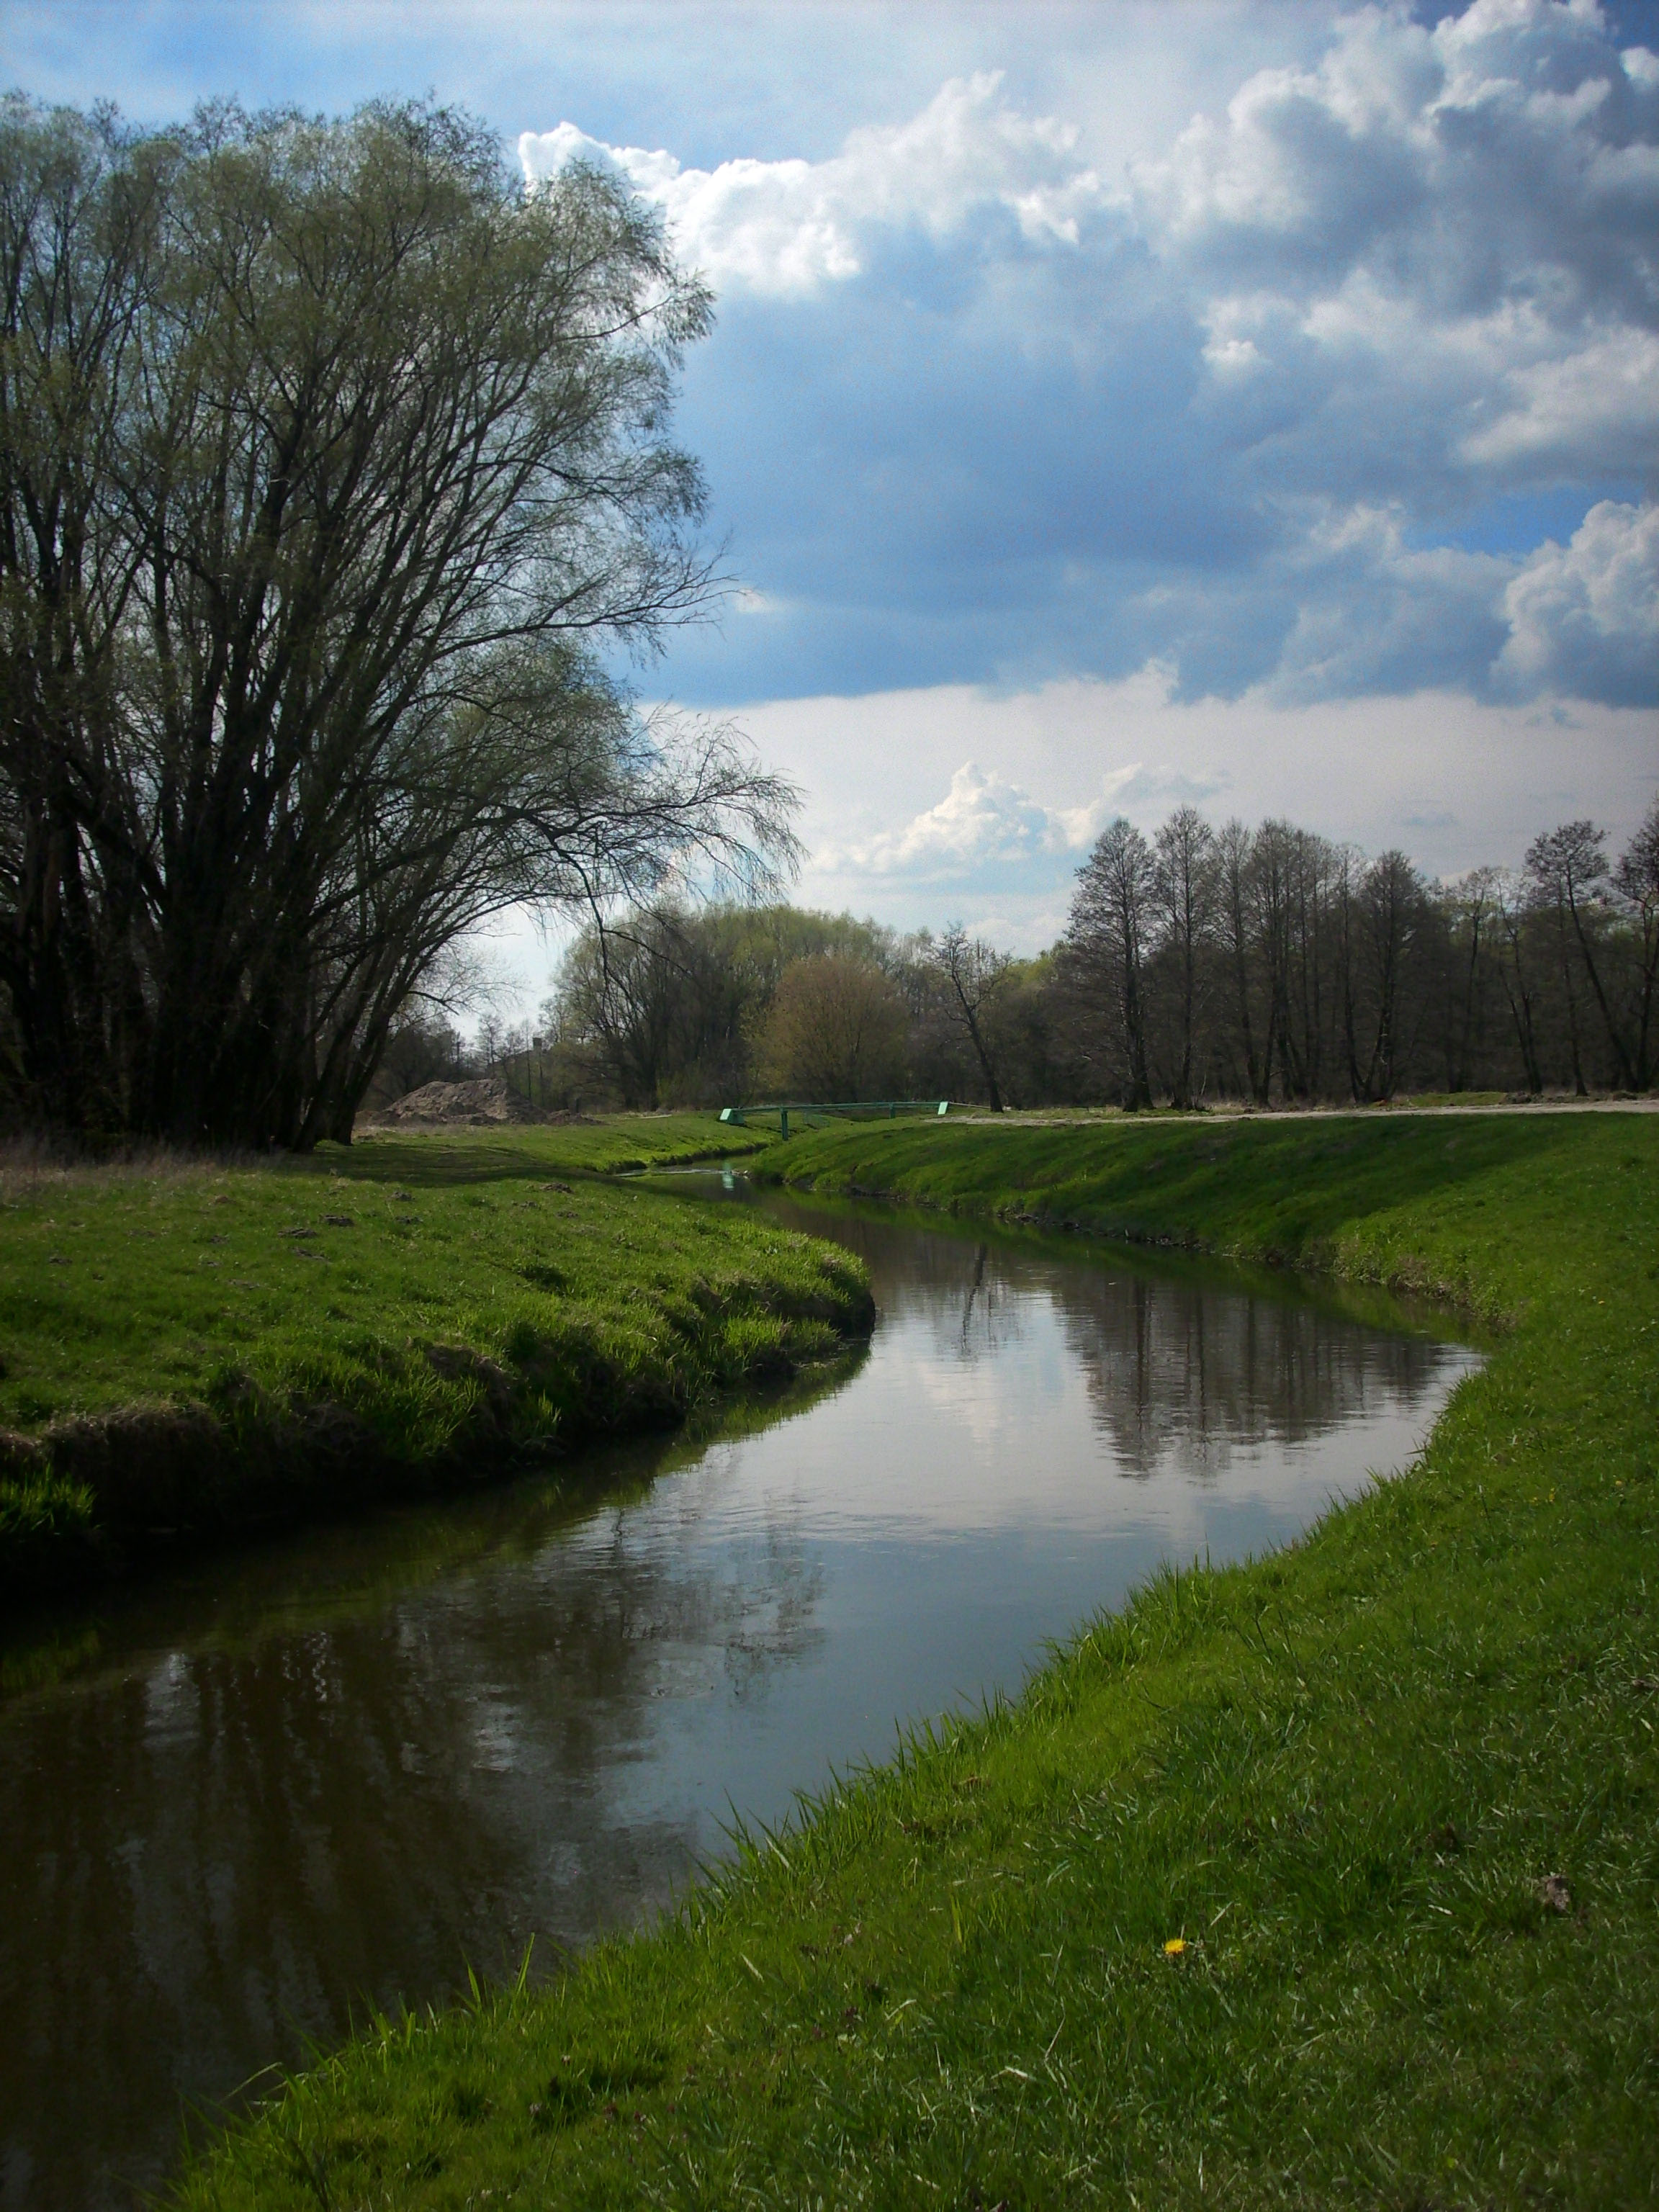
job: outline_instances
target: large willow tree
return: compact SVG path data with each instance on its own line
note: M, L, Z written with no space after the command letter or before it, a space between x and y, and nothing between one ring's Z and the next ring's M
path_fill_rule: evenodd
M759 773L726 732L642 723L607 670L708 602L714 582L696 538L702 485L667 428L679 349L708 327L708 295L673 264L659 226L612 179L580 167L527 194L476 125L432 107L368 107L343 122L218 110L161 136L12 98L0 114L0 978L9 996L12 1082L44 1120L174 1138L299 1146L346 1134L394 1018L454 938L506 907L643 894L688 864L752 879L789 859L788 789Z

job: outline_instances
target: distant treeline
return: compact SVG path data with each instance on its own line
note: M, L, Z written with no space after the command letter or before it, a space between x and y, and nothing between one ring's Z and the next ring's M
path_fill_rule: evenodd
M392 1040L384 1079L390 1091L489 1063L543 1105L705 1105L762 1099L939 1096L1001 1104L1376 1101L1410 1092L1647 1090L1659 1059L1659 799L1627 848L1614 857L1605 833L1577 821L1537 837L1517 872L1481 868L1452 883L1431 883L1398 850L1372 858L1281 821L1212 827L1193 808L1181 808L1150 839L1123 818L1104 831L1079 872L1065 937L1037 958L1018 960L953 927L937 936L781 906L687 908L665 903L576 940L535 1030L485 1026L471 1054L453 1032L407 1023Z
M1222 1096L1265 1103L1322 1100L1381 1101L1407 1091L1646 1089L1655 1075L1655 983L1659 955L1659 800L1626 851L1610 866L1606 834L1579 820L1535 838L1518 873L1483 867L1453 883L1432 884L1397 849L1371 858L1281 821L1212 829L1193 808L1177 810L1150 841L1121 818L1102 836L1079 874L1056 987L1075 1012L1077 1048L1095 1093L1130 1105Z

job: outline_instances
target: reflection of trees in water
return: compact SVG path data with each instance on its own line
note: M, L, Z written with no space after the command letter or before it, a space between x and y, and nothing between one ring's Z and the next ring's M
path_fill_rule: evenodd
M860 1256L869 1269L878 1310L889 1319L924 1320L930 1325L939 1356L972 1358L993 1353L1024 1334L1022 1293L1045 1285L1052 1268L1031 1266L1023 1256L955 1233L930 1233L915 1224L801 1207L788 1212L789 1224L819 1236L829 1235Z
M1214 1474L1225 1469L1236 1449L1304 1441L1380 1408L1413 1406L1433 1384L1444 1364L1444 1347L1420 1338L1376 1335L1311 1304L1259 1298L1109 1268L1056 1270L1051 1289L1096 1413L1123 1471L1145 1477L1172 1452L1183 1471Z
M996 1296L1000 1286L994 1279L987 1286L988 1248L982 1244L975 1248L974 1273L963 1304L958 1344L963 1358L972 1358L977 1347L978 1336L982 1335L988 1347L994 1349L999 1338L996 1325L1000 1302Z
M908 1273L884 1310L911 1322L921 1317L928 1326L937 1358L965 1364L994 1357L1024 1336L1030 1279L1008 1266L1006 1255L986 1244L957 1237L918 1238L925 1264L921 1271ZM878 1304L883 1304L879 1278L872 1267Z
M1219 1474L1239 1449L1310 1439L1368 1413L1417 1404L1441 1373L1446 1350L1431 1340L1376 1334L1309 1301L1263 1297L1097 1261L1057 1261L1044 1254L854 1215L825 1218L802 1208L798 1224L849 1244L870 1267L878 1304L889 1312L928 1319L940 1357L969 1359L992 1353L1021 1336L1033 1293L1053 1304L1085 1383L1096 1419L1123 1473L1147 1477L1172 1453L1183 1472Z
M1101 1429L1124 1474L1148 1477L1172 1454L1183 1472L1218 1475L1238 1449L1310 1439L1378 1407L1414 1405L1440 1375L1445 1348L1425 1339L1376 1334L1310 1302L1256 1297L1194 1281L1151 1275L1080 1250L1076 1261L883 1218L797 1207L789 1225L837 1238L867 1264L879 1308L890 1316L927 1320L939 1358L968 1361L994 1353L1022 1337L1034 1294L1058 1310Z
M468 1960L489 1972L513 1964L532 1934L568 1942L665 1899L709 1843L690 1819L664 1819L635 1787L683 1691L696 1695L724 1679L744 1703L762 1694L770 1669L813 1646L819 1581L787 1522L759 1528L738 1556L708 1561L685 1539L696 1532L608 1510L524 1566L465 1575L356 1618L223 1646L188 1644L140 1671L13 1705L0 1730L0 1988L29 1996L0 2013L0 2175L35 2172L44 2201L126 2204L131 2192L93 2167L91 2146L118 2144L122 2173L153 2181L172 2160L179 2094L219 2098L275 2053L296 2058L295 2032L337 2040L363 2000L422 1999L459 1980Z
M1080 1251L1077 1261L1058 1261L1044 1253L851 1213L830 1216L803 1207L793 1225L834 1236L865 1259L883 1312L929 1325L938 1358L968 1361L994 1354L1024 1336L1033 1297L1057 1310L1102 1430L1123 1473L1149 1476L1172 1451L1183 1472L1219 1474L1239 1448L1304 1441L1379 1407L1415 1404L1440 1373L1445 1349L1429 1340L1378 1335L1310 1302L1254 1297L1230 1289L1143 1273Z

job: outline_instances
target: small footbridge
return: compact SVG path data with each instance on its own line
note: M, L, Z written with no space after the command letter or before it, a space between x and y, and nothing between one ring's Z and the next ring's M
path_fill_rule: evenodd
M775 1118L782 1139L791 1134L792 1116L797 1127L821 1126L834 1119L896 1119L902 1115L945 1116L951 1103L948 1100L908 1100L819 1103L800 1101L743 1106L727 1106L720 1109L719 1120L741 1127L752 1125L770 1126Z

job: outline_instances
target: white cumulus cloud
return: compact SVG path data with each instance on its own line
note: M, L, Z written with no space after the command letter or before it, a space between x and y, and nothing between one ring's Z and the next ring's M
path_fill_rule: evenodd
M1494 392L1495 406L1487 420L1477 422L1462 441L1462 454L1479 464L1521 463L1596 471L1644 469L1653 455L1659 408L1659 333L1632 327L1584 333L1571 351L1551 348L1540 357L1506 368Z
M917 814L896 832L883 833L824 859L827 863L870 875L908 874L936 877L961 874L992 863L1020 861L1066 848L1074 840L1069 817L1042 805L1020 786L969 760L952 773L949 791L934 806Z
M1136 165L1139 216L1168 261L1189 273L1211 339L1204 355L1220 399L1264 370L1301 400L1297 420L1274 445L1274 460L1308 486L1359 461L1373 498L1438 478L1500 481L1555 470L1640 471L1659 459L1659 78L1645 48L1615 49L1601 9L1581 0L1480 0L1430 28L1377 8L1347 17L1316 66L1260 70L1239 88L1223 116L1197 118L1164 158Z
M825 161L733 159L709 170L685 167L666 151L606 145L566 121L550 131L522 133L518 151L527 180L550 177L578 157L619 169L638 194L664 210L678 254L717 284L775 295L802 294L860 274L872 230L916 226L935 239L944 238L979 212L1000 209L1012 216L1025 241L1076 245L1082 220L1106 203L1102 180L1076 154L1077 129L1048 118L1024 116L1001 100L1000 71L948 81L919 115L897 126L864 126L851 132L838 155Z
M1268 688L1297 701L1461 686L1479 696L1537 690L1624 702L1642 693L1641 620L1566 613L1585 555L1534 551L1547 528L1563 538L1600 502L1626 503L1659 470L1659 60L1619 40L1596 0L1476 0L1431 26L1401 6L1361 6L1297 46L1296 64L1243 71L1231 100L1127 167L1043 100L1023 108L997 71L954 76L907 121L854 128L826 160L738 158L697 168L666 150L605 143L568 122L520 141L526 178L550 176L576 157L611 165L666 217L678 253L735 303L690 382L703 414L689 426L768 618L729 625L717 651L742 659L741 698L952 681L1022 682L1066 667L1109 676L1157 659L1185 696ZM902 833L943 860L962 840L1056 837L989 786L954 790ZM731 659L688 665L724 686Z
M1566 548L1549 541L1531 557L1504 592L1504 610L1512 632L1498 663L1498 673L1523 696L1559 685L1565 677L1582 687L1588 673L1596 696L1635 703L1651 695L1659 655L1659 505L1634 506L1609 501L1594 506Z
M936 883L1082 853L1119 812L1165 811L1184 803L1203 803L1224 787L1225 779L1216 774L1193 775L1170 765L1132 762L1102 776L1095 794L1076 806L1045 805L1020 784L971 760L954 770L946 795L933 806L915 814L900 830L842 846L824 844L814 855L819 867L851 875ZM1164 673L1152 670L1152 681L1167 690Z

